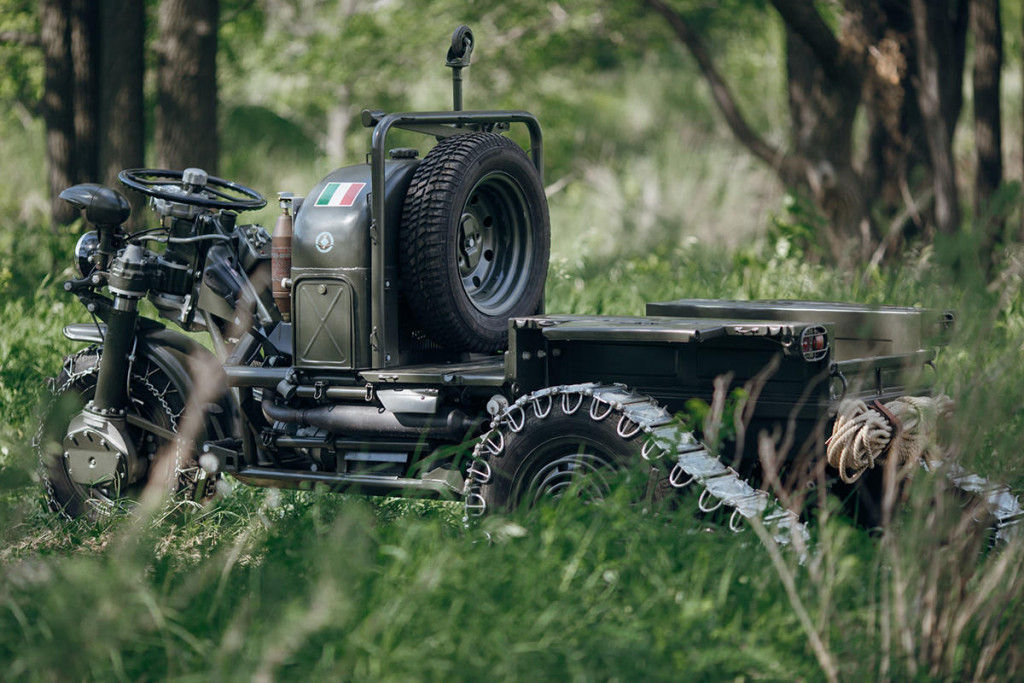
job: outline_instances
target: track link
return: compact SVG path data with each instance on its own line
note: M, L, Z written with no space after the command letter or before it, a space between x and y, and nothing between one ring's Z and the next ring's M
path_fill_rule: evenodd
M562 411L567 414L580 410L585 398L590 397L589 418L596 421L615 420L619 436L625 439L642 433L644 438L641 457L653 466L660 462L673 463L667 480L677 490L697 485L701 490L698 505L702 512L711 512L722 507L732 510L728 526L734 533L742 530L744 520L758 519L780 544L791 544L796 536L801 551L810 544L810 535L807 528L796 513L783 507L774 496L749 484L732 468L725 465L690 433L679 426L668 411L654 400L620 385L587 383L549 387L523 396L496 415L474 450L464 489L464 519L465 523L486 513L488 505L480 490L493 476L489 461L503 451L507 433L522 431L528 410L539 418L547 417L556 401L561 402Z

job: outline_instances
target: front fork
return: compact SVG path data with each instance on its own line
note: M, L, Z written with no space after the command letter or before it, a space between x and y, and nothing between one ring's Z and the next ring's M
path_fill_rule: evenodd
M129 244L110 266L107 285L113 297L113 306L108 318L103 353L101 357L96 390L90 409L101 415L123 415L129 401L127 384L129 368L128 357L136 336L136 325L138 317L138 302L149 289L149 278L145 265L145 252L139 244Z
M103 350L100 361L95 393L91 406L92 410L104 416L123 414L128 404L128 388L129 356L135 339L136 325L138 317L138 298L115 293L112 311L108 318Z
M65 466L71 480L83 486L97 486L119 491L141 478L149 464L137 455L137 449L127 431L129 356L135 340L138 315L138 301L148 290L144 253L139 245L129 245L111 266L108 277L108 286L113 296L113 305L106 319L107 327L104 337L94 396L82 412L72 418L63 441Z

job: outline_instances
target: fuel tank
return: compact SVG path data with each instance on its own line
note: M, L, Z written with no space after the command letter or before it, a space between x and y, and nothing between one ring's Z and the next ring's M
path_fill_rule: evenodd
M334 170L308 193L295 217L292 242L291 289L294 341L294 366L307 369L343 370L371 367L371 317L371 168L367 163ZM414 158L391 159L385 163L386 213L389 253L384 256L389 266L397 266L397 236L405 194L419 160Z

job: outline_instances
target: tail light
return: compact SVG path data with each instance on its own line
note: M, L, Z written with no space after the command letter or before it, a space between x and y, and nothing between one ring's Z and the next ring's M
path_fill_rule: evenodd
M809 362L819 361L826 357L828 350L828 342L827 331L822 326L811 326L803 330L800 339L800 346L801 352L805 360Z

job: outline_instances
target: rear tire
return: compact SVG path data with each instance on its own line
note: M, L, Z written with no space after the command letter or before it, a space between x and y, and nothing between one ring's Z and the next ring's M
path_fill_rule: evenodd
M617 431L618 416L598 421L591 417L592 397L582 398L572 413L566 413L564 401L554 400L547 415L528 407L524 410L525 420L520 431L503 430L504 446L500 454L490 459L491 477L479 490L489 510L508 511L523 506L530 508L545 500L558 499L568 493L573 493L583 501L604 499L611 491L611 478L616 471L640 462L644 436L641 431L625 439Z
M400 260L405 292L419 326L436 342L451 350L491 353L507 347L509 318L535 314L542 303L550 246L550 227L546 200L539 174L523 150L509 139L492 133L472 133L443 139L426 156L414 174L405 199L400 232Z

